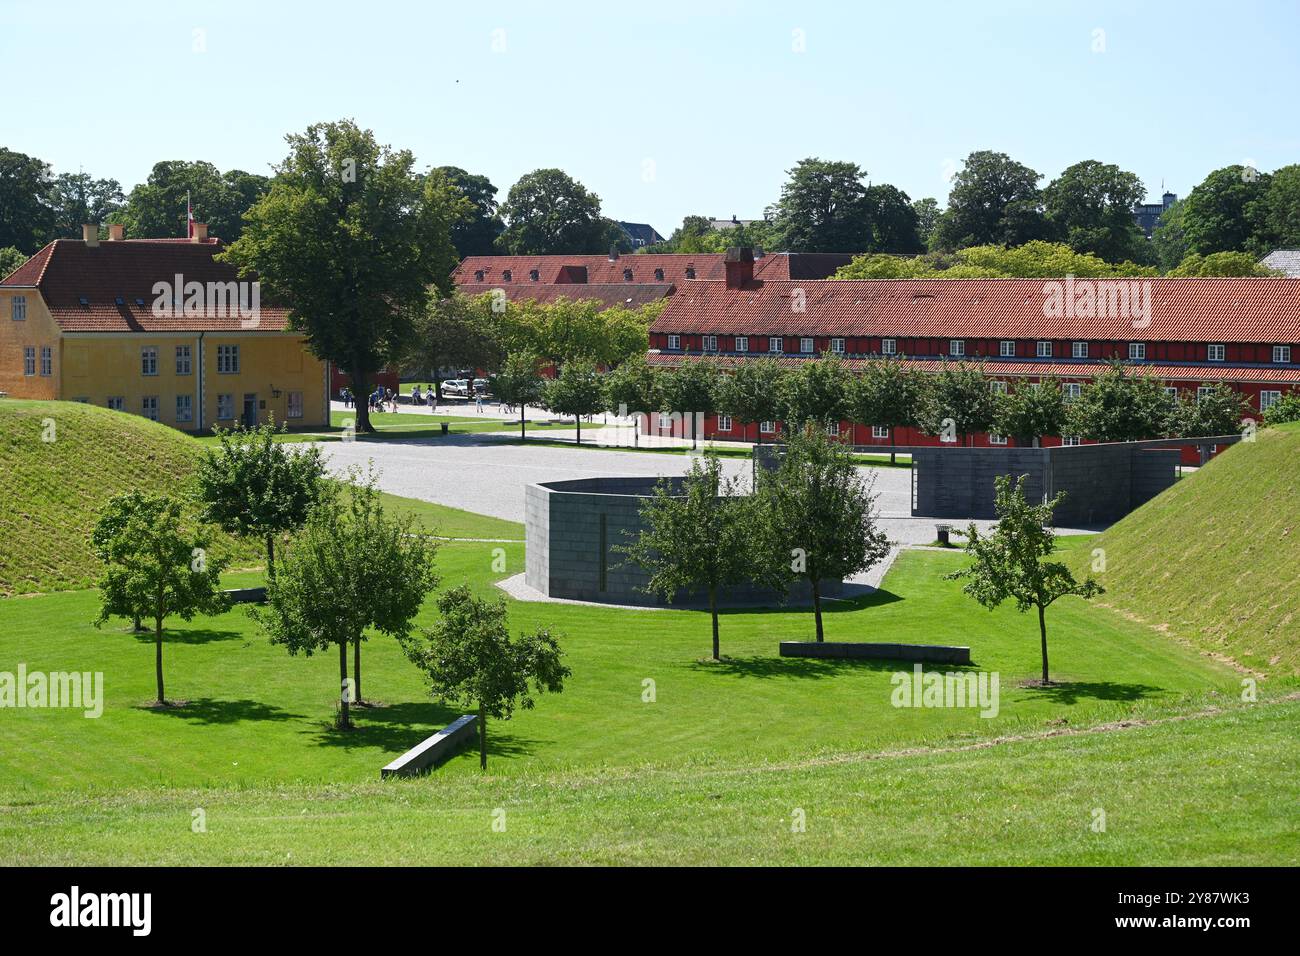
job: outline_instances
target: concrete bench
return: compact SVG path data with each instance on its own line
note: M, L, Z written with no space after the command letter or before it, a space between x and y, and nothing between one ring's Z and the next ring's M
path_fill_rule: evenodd
M469 714L460 717L437 733L431 736L392 761L381 769L381 779L393 776L414 776L458 752L475 739L477 732L477 715Z
M255 587L240 589L229 589L222 592L233 604L247 603L266 603L266 587Z
M871 659L960 664L971 664L970 647L959 646L842 642L780 642L780 656L787 657Z

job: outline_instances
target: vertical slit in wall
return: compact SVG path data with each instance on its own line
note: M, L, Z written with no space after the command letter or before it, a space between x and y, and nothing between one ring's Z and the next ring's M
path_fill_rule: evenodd
M606 590L607 548L607 515L601 512L599 524L599 548L600 552L599 589L602 593Z

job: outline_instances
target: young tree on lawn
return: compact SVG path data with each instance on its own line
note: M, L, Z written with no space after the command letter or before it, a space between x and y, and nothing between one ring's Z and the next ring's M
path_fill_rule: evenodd
M928 377L922 417L922 428L929 434L946 438L950 435L959 439L961 444L967 444L972 433L990 431L995 421L997 402L982 366L958 362L943 361L938 372Z
M876 525L875 496L854 465L851 449L815 428L791 429L779 468L763 475L756 490L764 532L762 539L771 543L762 550L772 552L771 563L788 569L785 576L805 579L810 585L816 622L816 639L824 641L820 588L824 579L843 579L866 570L883 559L890 548L885 534Z
M414 320L412 337L403 355L403 366L412 370L416 377L427 377L433 384L437 404L442 402L442 369L495 369L501 361L502 351L498 338L497 315L493 313L490 296L469 297L458 292L449 297L432 300Z
M816 360L804 360L782 379L780 395L781 417L791 432L810 422L824 429L832 423L837 423L849 417L848 396L850 377L842 362L835 355L828 355Z
M781 383L787 374L776 359L764 358L740 362L729 374L723 377L717 398L718 410L739 422L747 423L777 422L781 416L780 396L782 391Z
M1069 404L1069 432L1091 440L1102 442L1131 441L1156 438L1167 434L1175 408L1159 379L1141 372L1134 372L1123 362L1116 360L1083 387L1079 397Z
M696 361L689 361L670 373L661 376L659 383L661 409L666 412L679 413L683 422L690 420L691 428L692 449L697 446L697 422L704 416L717 413L717 398L721 385L721 374L715 362L706 358Z
M713 660L720 659L718 597L726 588L763 576L755 561L755 541L760 537L756 510L750 497L742 495L736 480L722 478L720 461L715 454L707 452L703 459L695 459L678 492L668 480L662 480L640 509L645 528L632 543L614 547L652 575L645 590L671 603L678 591L706 594L712 620Z
M1020 378L1007 393L996 396L996 414L994 426L998 434L1011 436L1022 446L1037 446L1043 436L1060 436L1065 428L1068 411L1060 384L1053 381L1032 383Z
M556 377L545 384L542 404L550 410L559 414L574 417L577 431L576 443L581 444L581 416L595 414L603 409L603 390L601 378L592 364L585 360L572 360L564 363Z
M219 577L226 559L209 553L210 538L203 530L184 527L181 503L165 496L154 496L135 491L111 498L100 518L92 537L96 552L107 564L99 581L100 613L95 626L100 626L112 616L130 617L137 622L146 617L154 621L157 706L166 706L163 670L163 622L174 614L189 622L196 614L218 614L229 606L219 587Z
M268 581L275 577L275 537L299 529L320 497L325 468L320 448L311 445L292 446L276 441L277 431L272 422L249 429L237 424L233 429L214 428L220 447L206 449L196 469L196 495L202 507L200 517L237 536L263 538L266 548Z
M343 490L322 497L282 559L275 579L268 584L267 606L253 612L273 643L284 644L292 655L338 647L341 705L337 726L342 730L351 727L349 703L362 701L360 647L368 629L401 639L406 637L426 594L437 585L438 577L433 565L437 545L424 536L412 534L412 516L390 517L385 513L373 473L363 476L353 469ZM354 680L349 689L347 650L350 643L354 646Z
M902 427L916 427L919 422L924 394L924 383L919 373L909 370L899 359L881 359L868 362L862 373L851 382L848 394L849 414L853 421L864 425L887 427L889 431L891 464L896 462L896 429Z
M630 358L604 376L604 405L607 412L622 416L633 415L637 420L637 427L634 433L634 446L639 444L639 423L641 415L647 415L660 408L659 378L645 360L644 353Z
M1219 381L1204 394L1187 390L1180 394L1177 408L1171 420L1172 437L1201 437L1237 434L1241 431L1243 419L1249 412L1249 404L1244 395Z
M1046 560L1055 551L1055 534L1051 528L1054 509L1065 496L1061 494L1041 505L1033 506L1026 501L1023 491L1026 476L1019 477L1013 485L1011 477L1006 475L995 478L997 523L988 535L982 536L973 522L968 526L966 551L975 559L969 568L945 576L949 579L967 579L963 591L991 610L1007 600L1014 600L1021 614L1036 607L1039 621L1043 685L1050 684L1045 610L1059 598L1072 594L1088 599L1105 591L1092 577L1078 583L1064 563Z
M498 401L519 408L521 440L526 437L525 413L528 405L535 405L542 401L545 391L545 380L538 371L539 358L531 352L513 352L508 355L500 372L491 378L491 391Z
M534 694L562 692L564 680L572 673L561 661L562 654L556 639L548 628L539 627L531 634L521 633L518 639L512 639L506 621L507 612L504 598L489 602L476 597L465 584L447 591L438 599L439 619L433 627L402 641L408 657L427 675L433 696L478 709L480 768L487 769L487 716L508 721L516 706L526 710L535 707Z
M402 356L414 333L414 317L423 313L432 293L452 294L450 274L457 261L450 237L451 224L471 213L469 200L440 173L416 174L413 154L378 144L372 132L345 120L309 126L305 132L288 136L290 155L278 166L269 191L245 214L243 234L220 257L263 284L263 299L289 307L292 327L303 333L312 352L349 373L352 392L360 399L369 393L375 373ZM356 402L357 431L373 432L366 403Z

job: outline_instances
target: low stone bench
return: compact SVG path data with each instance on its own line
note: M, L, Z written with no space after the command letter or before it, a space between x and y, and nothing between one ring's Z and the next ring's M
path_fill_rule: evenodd
M230 589L222 592L233 604L247 603L266 603L266 587L255 587L242 589Z
M957 664L971 664L970 647L960 646L843 642L780 642L780 656L787 657L874 659Z
M477 732L477 715L469 714L460 717L437 733L431 736L392 761L381 769L381 779L393 776L414 776L458 752L475 739Z

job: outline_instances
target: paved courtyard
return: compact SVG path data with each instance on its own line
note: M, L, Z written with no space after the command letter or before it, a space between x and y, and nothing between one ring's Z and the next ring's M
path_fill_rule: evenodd
M380 475L379 484L384 491L514 521L524 521L524 488L532 483L581 477L653 476L681 475L690 469L688 454L647 453L625 450L564 448L512 444L513 435L469 434L436 439L341 442L322 443L322 449L333 473L372 461ZM882 525L893 543L924 544L934 540L936 519L911 517L911 472L904 468L865 468L860 469L874 485ZM750 476L751 468L749 461L723 458L724 474ZM1058 529L1062 534L1095 529ZM985 528L991 523L983 520L976 525Z

